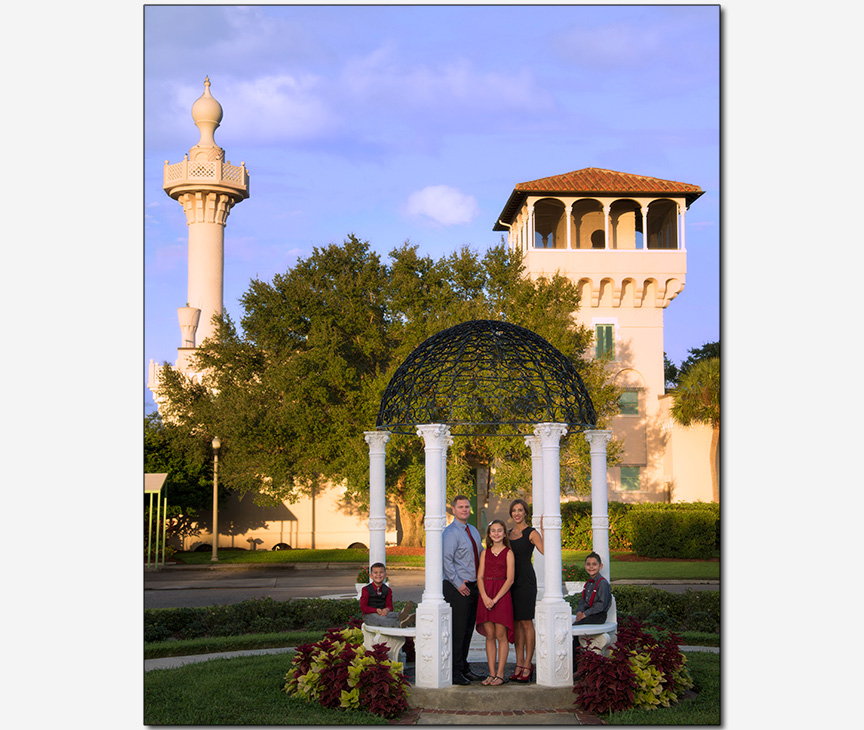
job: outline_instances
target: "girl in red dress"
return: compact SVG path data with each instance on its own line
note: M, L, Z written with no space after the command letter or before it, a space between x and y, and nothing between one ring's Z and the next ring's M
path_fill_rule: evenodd
M478 632L486 637L486 651L489 670L489 676L481 683L488 686L497 686L505 683L504 673L509 651L509 643L513 643L513 610L510 590L515 574L515 560L510 548L505 524L497 519L488 524L485 550L481 553L477 581L480 597L477 610L476 627Z

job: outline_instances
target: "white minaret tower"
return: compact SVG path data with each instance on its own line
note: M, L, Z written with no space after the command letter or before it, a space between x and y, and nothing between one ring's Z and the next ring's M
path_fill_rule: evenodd
M188 285L186 305L178 309L181 339L176 366L180 371L189 374L188 358L195 348L214 333L212 317L223 310L224 232L229 212L235 204L249 197L249 176L244 163L237 167L226 161L224 150L215 143L214 134L223 117L222 106L211 96L209 76L204 82L204 92L192 106L191 115L200 132L200 138L181 162L172 165L165 160L163 190L183 206L188 226Z

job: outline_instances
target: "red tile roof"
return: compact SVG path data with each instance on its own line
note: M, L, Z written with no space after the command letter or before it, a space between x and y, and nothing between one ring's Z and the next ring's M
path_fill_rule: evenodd
M517 184L492 230L499 231L508 230L500 222L511 223L529 193L572 194L615 194L670 195L685 196L687 207L704 193L699 186L673 181L597 168L586 168L576 171Z
M515 190L552 192L609 193L633 192L642 193L691 193L702 192L698 186L679 182L597 168L587 168L577 171L517 184Z

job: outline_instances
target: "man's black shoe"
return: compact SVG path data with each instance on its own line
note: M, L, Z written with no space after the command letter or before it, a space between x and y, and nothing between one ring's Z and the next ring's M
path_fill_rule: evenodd
M466 686L471 684L470 680L461 674L458 673L454 675L452 682L455 686L456 685Z
M469 671L464 673L465 678L471 681L481 681L487 677L479 675L474 672L469 670Z

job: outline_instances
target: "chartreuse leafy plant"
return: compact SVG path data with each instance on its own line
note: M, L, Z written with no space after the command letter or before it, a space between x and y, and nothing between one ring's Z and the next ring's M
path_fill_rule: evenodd
M686 665L686 658L679 648L681 638L673 633L647 627L635 618L627 616L619 621L618 639L608 658L583 649L577 650L577 677L573 692L577 694L576 704L588 711L600 714L621 711L633 708L649 710L669 706L678 701L683 692L692 687L693 682Z
M385 645L376 645L371 651L364 649L362 633L359 628L351 626L345 629L331 629L320 642L299 646L293 658L291 668L285 676L284 692L309 701L316 701L325 707L357 710L361 708L387 719L398 717L407 709L407 679L402 673L402 663L388 660Z

